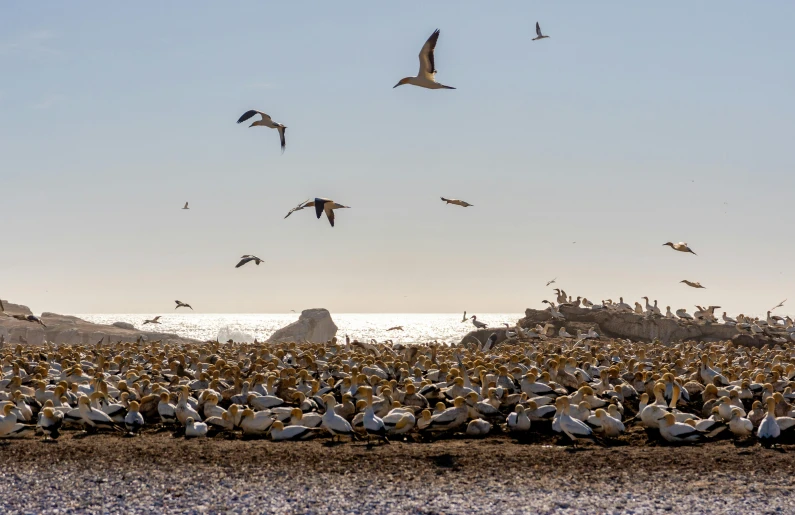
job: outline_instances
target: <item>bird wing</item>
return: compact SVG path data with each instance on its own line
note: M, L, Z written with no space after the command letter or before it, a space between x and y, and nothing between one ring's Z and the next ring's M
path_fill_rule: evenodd
M538 37L542 36L542 35L539 23L537 21L536 26L536 31Z
M327 199L316 198L314 202L315 212L316 210L316 216L318 219L320 218L322 213L323 213L325 204L329 202L329 200Z
M326 214L331 226L334 227L334 223L335 217L333 207L333 205L328 203L324 206L324 210Z
M418 76L424 76L432 80L436 72L434 60L434 51L440 32L437 28L427 40L420 51L419 56L420 66Z
M152 320L157 321L162 317L161 316L157 316Z
M278 126L277 129L279 133L280 137L281 147L282 152L284 152L286 144L285 137L286 127L282 126Z
M184 208L188 208L188 202L186 202Z
M0 300L0 312L4 312L4 306L1 299Z
M236 123L241 123L251 118L257 114L261 115L262 119L270 121L271 117L265 113L255 110L250 110L241 115L241 116Z
M290 210L284 218L286 219L288 217L294 212L305 208L314 206L315 203L309 199L307 199L295 207Z
M245 256L235 267L236 268L238 268L242 266L252 260L253 258L249 256Z

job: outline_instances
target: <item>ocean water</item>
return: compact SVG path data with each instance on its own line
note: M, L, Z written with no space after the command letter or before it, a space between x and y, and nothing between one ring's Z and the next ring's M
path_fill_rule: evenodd
M156 332L173 333L181 336L205 341L219 337L219 341L226 341L231 337L238 341L245 341L240 333L256 338L260 341L266 340L276 330L297 320L300 313L280 314L208 314L176 313L162 316L159 325L143 324L144 320L153 318L155 314L81 314L73 315L90 322L110 325L115 322L127 322L138 328ZM452 314L428 314L388 313L366 314L344 313L332 314L332 319L338 327L337 337L342 338L346 335L362 341L391 339L396 342L409 343L422 343L436 340L449 343L457 343L474 327L471 321L462 322L462 313ZM478 314L478 319L491 327L501 327L502 323L515 324L524 314L499 313L495 314ZM402 326L404 331L386 331L393 326Z

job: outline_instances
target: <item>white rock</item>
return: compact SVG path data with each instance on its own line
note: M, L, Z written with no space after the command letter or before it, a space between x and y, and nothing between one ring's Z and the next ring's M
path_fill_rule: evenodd
M270 342L302 342L306 341L314 343L325 343L336 335L338 328L334 323L328 310L320 308L303 310L297 321L289 325L274 332L268 340Z

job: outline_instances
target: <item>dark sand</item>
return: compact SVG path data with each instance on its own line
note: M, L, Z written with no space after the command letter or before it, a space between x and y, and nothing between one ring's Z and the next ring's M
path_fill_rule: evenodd
M579 447L518 443L503 435L480 440L451 439L429 443L403 443L369 446L362 442L330 445L327 438L309 442L277 442L220 438L188 441L163 431L132 438L110 435L81 436L69 432L56 443L44 443L38 439L0 442L0 513L426 513L795 513L795 445L771 450L754 445L737 447L729 439L697 446L677 447L647 443L643 430L632 430L633 443L604 448L590 444Z

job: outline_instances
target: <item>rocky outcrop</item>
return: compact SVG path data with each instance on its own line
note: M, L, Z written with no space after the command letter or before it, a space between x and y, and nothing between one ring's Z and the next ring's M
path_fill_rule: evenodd
M160 340L172 344L197 343L197 340L180 337L176 334L162 333L138 330L132 325L118 322L112 325L94 324L76 317L45 312L40 317L44 325L15 319L8 316L0 316L0 337L4 337L6 343L14 344L18 343L40 345L46 342L51 342L57 344L96 344L100 339L109 338L113 341L135 341L140 337L147 341ZM30 310L25 306L16 305L3 301L6 314L31 314Z
M335 336L338 329L334 323L328 310L320 308L303 310L297 321L274 332L267 341L272 342L301 342L324 343L331 339Z
M27 306L15 304L8 301L9 300L2 299L0 302L3 306L5 313L9 315L23 314L26 315L32 314L31 310Z
M635 341L651 341L657 339L666 343L689 340L706 341L720 341L731 340L739 334L733 325L716 324L686 323L676 319L650 318L632 313L617 313L612 311L570 307L562 306L559 311L567 318L563 321L554 321L549 311L544 310L526 309L524 318L520 320L522 327L531 328L538 324L548 323L555 328L555 336L560 327L565 326L568 333L575 334L578 329L585 333L591 326L601 335L613 338L623 338ZM497 333L497 344L505 339L505 328L487 328L468 333L462 340L462 345L475 339L482 344L493 333ZM741 342L745 345L760 345L766 342L750 337Z

